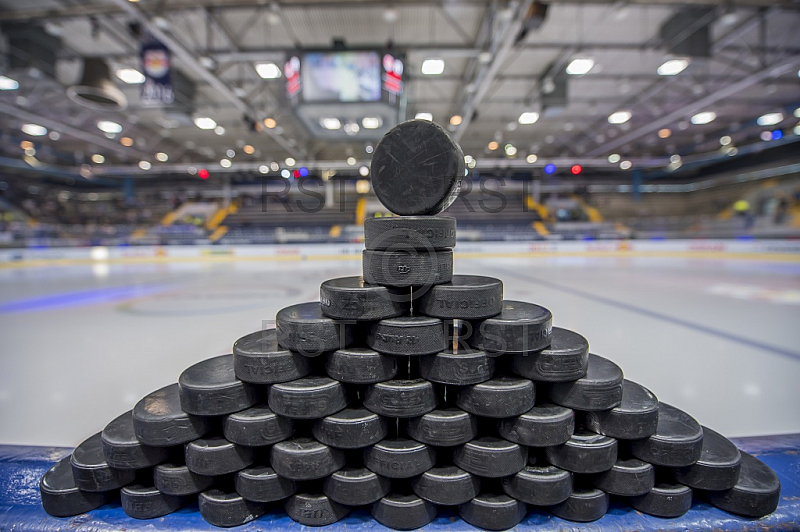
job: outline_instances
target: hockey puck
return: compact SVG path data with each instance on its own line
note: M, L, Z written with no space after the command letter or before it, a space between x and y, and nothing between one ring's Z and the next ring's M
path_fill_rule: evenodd
M620 405L607 411L587 412L584 416L583 421L586 427L592 431L618 439L631 440L647 438L655 433L658 421L658 401L655 395L647 389L633 381L623 380L622 387L622 400Z
M400 216L394 217L366 218L364 224L365 249L371 250L408 249L427 250L438 250L456 247L456 219L448 216Z
M547 447L565 443L573 435L575 422L575 413L570 409L552 404L541 404L516 417L504 419L498 422L498 431L503 438L523 445L535 447Z
M291 419L279 416L272 412L266 405L262 404L229 415L224 418L222 423L224 436L230 442L245 446L256 447L270 445L291 437L294 433L294 423Z
M285 383L274 384L269 388L268 399L269 408L278 415L294 419L318 419L335 413L345 408L349 402L347 392L341 383L327 377L312 376Z
M420 528L434 520L437 514L436 506L414 494L390 493L371 505L370 511L375 520L387 527L398 530L414 530Z
M70 461L76 487L82 491L95 492L104 492L117 489L134 481L136 472L130 469L119 469L111 467L107 462L104 453L101 433L97 433L81 443L73 452Z
M420 375L427 380L443 384L460 385L470 385L483 382L491 378L495 369L495 360L487 356L484 351L470 349L464 350L460 349L455 354L451 348L439 353L421 357L419 364Z
M708 502L720 509L731 513L748 517L762 517L775 511L781 499L780 495L781 487L780 481L772 469L760 460L745 452L741 452L741 467L737 482L732 489L721 491L708 491L703 493Z
M182 410L187 413L204 416L214 416L228 414L239 411L254 405L259 400L256 388L239 380L236 376L234 369L234 358L232 354L228 354L208 359L195 364L186 369L179 377L180 401Z
M338 381L354 384L371 384L393 379L398 372L397 359L393 356L381 354L373 349L353 347L355 348L341 349L330 353L326 356L325 367L326 373L332 378Z
M410 120L399 124L386 133L374 149L370 170L372 186L380 202L390 211L401 216L432 215L441 212L454 202L459 193L460 184L465 174L465 164L463 152L443 128L433 122L424 120Z
M456 408L446 408L432 411L422 416L410 419L407 428L408 435L418 441L429 445L446 447L461 445L477 437L477 420L473 415Z
M285 504L285 510L291 519L303 525L310 526L323 526L332 524L346 517L350 511L350 508L335 502L325 495L321 494L300 493L290 497Z
M619 366L609 360L590 353L586 375L572 382L560 382L549 384L549 396L551 401L562 406L583 411L594 411L609 410L620 405L622 398L622 389L623 373Z
M181 409L179 388L178 384L172 384L149 394L139 401L134 407L132 416L135 435L140 442L148 446L164 447L183 444L201 437L211 429L211 422L209 418L187 414Z
M542 350L515 354L511 359L511 368L514 373L537 381L554 382L574 381L584 376L587 370L589 345L587 340L582 336L574 332L553 326L550 345Z
M468 341L470 345L497 355L505 353L527 353L544 349L551 344L552 326L552 314L548 309L531 303L508 300L503 300L500 313L493 317L472 323L472 331Z
M502 479L502 487L507 494L516 499L529 504L539 506L548 506L560 503L568 499L572 492L573 486L572 473L551 465L535 466L529 465L514 475Z
M618 459L610 470L592 476L592 484L597 488L611 495L624 496L640 496L648 493L655 486L655 469L651 464L633 459Z
M274 444L270 451L270 462L277 475L293 480L313 480L323 478L344 467L345 463L345 456L342 451L328 446L310 438L296 438Z
M408 314L411 303L409 290L366 284L361 276L355 276L327 280L320 285L320 301L322 313L330 318L346 320L374 321Z
M516 474L526 465L527 457L527 448L502 439L491 437L480 437L456 448L453 454L453 463L462 469L481 477L498 478Z
M122 488L120 492L121 505L125 514L136 519L152 519L172 513L185 506L190 501L185 497L168 495L161 492L153 486L147 486L139 484L131 484Z
M412 480L412 490L421 498L438 505L453 506L465 503L475 497L480 491L481 479L453 465L447 465L440 467L434 467Z
M116 496L116 491L98 492L89 492L81 490L76 486L69 455L52 466L43 476L40 480L39 487L43 508L47 514L57 517L68 517L81 514L99 507L113 500Z
M453 275L450 282L432 286L415 301L415 310L424 315L447 319L463 319L467 320L487 318L499 314L504 310L503 291L503 284L501 280L491 277L472 275Z
M236 491L247 500L266 503L285 499L294 494L297 488L297 482L278 475L273 468L263 465L257 465L242 470L236 473L234 480Z
M658 409L658 419L657 428L654 434L647 438L630 442L630 451L637 458L657 466L676 467L685 467L694 464L701 456L702 450L703 430L694 418L683 411L665 403L660 403Z
M325 352L347 347L353 342L353 324L342 321L336 321L324 315L320 302L309 302L290 306L280 310L276 317L277 339L280 346L299 353L307 357L315 357Z
M387 419L361 407L355 408L349 408L315 421L312 427L313 436L323 444L342 449L359 449L372 445L385 438L388 433Z
M425 317L413 317L409 316L382 320L370 326L367 338L367 345L376 351L384 354L410 356L435 354L445 350L447 346L443 322L439 318Z
M153 473L154 486L161 492L168 495L181 496L196 494L209 488L214 483L214 478L210 476L201 475L191 472L185 464L163 463L155 467Z
M109 466L120 469L140 469L154 466L168 459L168 449L164 447L153 447L142 444L137 438L135 432L132 411L128 411L114 419L103 429L102 434L103 453Z
M392 484L389 479L379 475L364 467L345 467L325 478L323 482L323 492L332 500L340 504L351 506L360 506L373 503L389 493Z
M364 250L362 254L362 271L364 280L370 284L399 288L416 287L425 287L450 282L453 276L453 254L452 250L429 251L423 250L383 251Z
M527 512L526 504L504 494L481 493L470 501L459 505L458 514L464 521L476 527L488 530L506 530L514 527L521 522Z
M384 477L396 479L408 478L420 475L434 466L436 459L436 452L433 448L413 440L401 438L397 439L386 439L363 450L363 458L365 466L374 472Z
M200 514L210 524L220 527L230 527L242 525L256 519L267 512L267 504L247 500L237 493L232 491L225 491L218 489L211 489L201 493L198 498Z
M549 462L558 467L576 473L595 473L607 471L613 467L617 460L618 445L615 439L587 431L580 430L575 432L569 440L563 444L546 448L545 453Z
M595 521L603 517L608 510L609 502L609 496L600 490L596 489L575 489L564 502L551 506L550 511L556 516L566 520L581 522L588 522Z
M209 437L196 440L185 445L185 459L188 469L196 474L210 476L217 476L235 472L245 468L252 464L254 460L254 449L235 444L221 437Z
M300 354L278 346L277 333L275 329L268 329L251 333L237 340L233 346L233 354L235 375L243 381L255 384L268 384L285 382L301 378L309 374L311 369L311 361Z
M528 379L509 377L497 377L485 382L460 389L456 399L456 405L462 409L475 415L492 418L506 418L520 415L528 411L534 406L535 392L534 383Z
M434 410L437 405L437 398L432 383L424 379L404 380L397 379L374 384L367 387L364 397L363 403L366 408L377 414L388 417L408 418L421 416Z
M628 502L632 507L638 511L646 514L664 518L676 518L682 516L691 508L692 502L692 490L687 486L679 484L674 484L658 483L646 494L629 498Z
M741 465L741 453L732 442L720 434L706 427L701 427L703 431L702 451L700 457L695 464L687 467L674 469L673 474L676 481L692 488L706 490L728 490L735 486L739 477Z

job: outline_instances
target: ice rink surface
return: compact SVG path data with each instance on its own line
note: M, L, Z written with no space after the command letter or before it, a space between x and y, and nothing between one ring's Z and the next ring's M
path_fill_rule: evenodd
M354 257L338 260L191 262L128 264L93 264L0 269L0 443L75 446L148 393L176 380L181 371L198 360L229 352L235 339L271 324L277 311L286 305L318 299L318 285L327 278L360 274L360 261ZM572 257L496 258L456 257L455 272L496 276L504 281L505 298L535 302L552 310L555 325L577 331L588 338L592 351L613 360L623 368L626 377L650 388L660 399L686 410L702 423L730 436L800 433L800 262L741 259Z

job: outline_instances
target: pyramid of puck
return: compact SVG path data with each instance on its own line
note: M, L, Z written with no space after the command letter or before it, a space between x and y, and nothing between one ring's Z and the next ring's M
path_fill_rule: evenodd
M182 372L174 382L148 394L53 465L39 481L44 511L56 517L76 516L117 500L131 519L157 519L194 503L209 524L228 528L256 520L276 506L301 525L326 526L345 518L354 507L366 508L377 522L396 530L413 530L431 522L445 506L471 526L492 531L512 528L523 520L530 506L576 523L596 521L607 513L611 496L642 513L664 518L680 518L697 499L749 519L774 512L780 500L780 481L770 468L682 410L661 401L644 385L626 379L622 368L609 359L591 352L589 341L577 332L553 326L553 315L543 305L506 298L501 279L453 272L456 219L437 215L455 201L464 172L463 153L442 128L428 121L415 120L395 126L375 148L371 176L377 196L395 216L366 219L362 275L330 279L320 284L318 301L293 304L276 312L275 327L253 332L233 342L232 352L197 362Z

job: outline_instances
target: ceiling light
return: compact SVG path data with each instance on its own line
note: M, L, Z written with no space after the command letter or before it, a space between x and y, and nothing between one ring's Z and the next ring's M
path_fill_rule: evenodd
M370 184L369 180L361 179L356 181L356 192L360 194L365 194L369 192L370 188Z
M330 130L337 130L341 128L341 122L336 118L326 117L328 118L322 118L320 121L321 126L325 129Z
M226 155L228 158L232 158L235 157L235 151L232 149L227 149L226 151Z
M4 76L0 76L0 89L5 91L10 90L15 90L19 88L19 83L15 80L11 78Z
M47 129L43 126L37 124L33 124L29 123L30 124L23 124L21 127L21 131L26 134L32 136L43 136L47 134Z
M465 163L468 164L474 160L474 158L470 155L465 155L464 158Z
M444 70L445 64L444 60L440 59L427 59L423 61L421 68L421 73L425 75L438 75L442 74Z
M593 59L589 58L577 58L572 60L566 68L566 73L570 75L582 75L588 73L593 67L595 63Z
M632 116L630 111L618 111L611 114L608 118L608 122L612 124L622 124L628 121Z
M462 122L462 117L459 115L453 115L450 119L450 121L449 121L451 125L456 126L460 125Z
M360 129L360 127L354 122L347 122L344 126L344 132L348 135L352 135L350 136L357 134Z
M264 164L259 166L259 172L262 174L267 174L269 171L269 167L266 165Z
M272 171L277 172L279 169L280 168L278 163L274 161L270 163L270 168Z
M364 177L368 176L369 174L369 168L366 166L361 166L359 169L359 174Z
M163 162L167 162L169 158L168 154L164 152L156 152L155 157L158 161Z
M533 124L537 122L539 118L539 112L523 112L518 119L519 124L526 125Z
M670 129L668 128L663 128L658 131L658 137L664 139L665 139L670 137L672 133Z
M689 63L688 59L671 59L666 61L661 65L657 68L657 74L663 76L671 76L676 75L681 72L688 67Z
M416 113L415 118L418 119L432 121L434 116L430 113L426 112L418 112L420 113Z
M783 121L784 117L781 112L775 112L771 113L767 113L757 118L757 123L760 126L768 126L775 125Z
M151 163L145 160L143 160L138 163L139 168L146 171L151 169Z
M24 150L34 148L34 146L33 142L26 140L20 142L20 147Z
M707 124L713 121L716 117L716 113L711 111L707 111L705 112L700 112L692 116L690 120L692 124L699 125Z
M214 129L214 133L219 136L220 136L224 135L226 130L225 129L223 126L216 126Z
M56 141L60 139L61 137L60 133L59 133L55 131L51 131L48 136L51 140Z
M794 117L799 118L800 118L800 107L799 107L795 109L793 113Z
M610 154L607 159L609 163L614 164L615 164L619 162L621 158L619 154Z
M263 122L265 127L269 129L274 129L277 125L276 121L272 118L265 118Z
M281 169L281 174L280 174L283 178L287 179L291 177L291 172L287 169L283 169L282 171Z
M246 154L251 155L255 152L255 148L252 145L246 144L242 147L243 152Z
M230 168L232 164L232 163L229 159L225 158L224 158L220 160L220 166L224 168Z
M115 74L119 79L125 83L130 84L140 84L144 83L146 78L142 73L135 69L131 68L123 68L116 70Z
M498 149L499 145L499 143L495 141L490 141L487 147L490 151L494 151Z
M623 170L627 170L631 168L633 166L632 165L631 161L627 160L623 160L622 162L621 160L619 167Z
M762 141L768 141L772 140L772 135L770 131L763 131L760 133L760 137Z
M103 155L99 154L93 154L91 157L92 162L96 164L102 164L105 162L105 158Z
M276 64L271 62L265 63L257 63L255 66L256 71L259 76L264 79L276 79L281 77L281 70Z
M126 136L120 138L120 143L124 146L128 147L132 146L134 142L132 138Z
M285 159L285 164L290 167L294 166L296 164L296 160L294 158L290 157L289 157Z
M719 140L720 145L725 146L730 145L732 141L731 137L726 135L726 136L721 137Z
M530 165L531 164L535 163L538 159L537 155L533 154L529 154L526 158L526 163L527 161Z
M364 117L362 120L362 126L366 129L376 129L382 126L383 122L380 117Z
M372 154L374 150L374 148L371 144L367 144L365 147L365 150L367 154Z
M506 144L504 148L505 153L509 156L513 156L517 154L517 148L511 144Z
M348 165L353 166L356 164L356 160L354 157L350 156L351 157L348 157L346 161Z
M672 154L674 155L670 156L670 162L674 164L677 164L682 162L682 159L680 155L678 154Z
M205 130L211 130L218 126L215 121L211 118L207 117L198 117L194 119L195 125L199 128Z

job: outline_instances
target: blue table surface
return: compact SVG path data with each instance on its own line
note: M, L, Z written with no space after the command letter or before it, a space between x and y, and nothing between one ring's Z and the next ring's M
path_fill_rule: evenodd
M103 531L154 531L222 530L205 522L200 515L196 504L155 520L136 520L125 515L119 503L109 504L88 513L70 518L55 518L46 514L42 508L38 487L39 478L55 462L69 453L71 449L44 447L0 446L0 532L39 532L62 531L86 532ZM776 512L762 519L748 519L729 514L697 500L691 510L679 519L664 519L645 515L614 501L606 516L594 523L576 523L560 519L543 511L532 510L516 529L535 527L539 530L639 530L644 531L667 530L762 530L769 529L800 530L800 434L765 437L740 438L733 441L742 449L760 458L778 474L782 485L781 501ZM299 530L308 528L293 521L277 506L273 511L252 522L232 530L245 532L281 529ZM360 509L328 528L335 531L352 530L389 530L372 519L367 511ZM449 511L444 511L424 529L468 530L475 529Z

